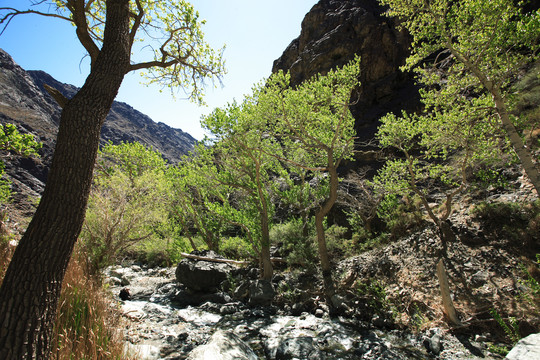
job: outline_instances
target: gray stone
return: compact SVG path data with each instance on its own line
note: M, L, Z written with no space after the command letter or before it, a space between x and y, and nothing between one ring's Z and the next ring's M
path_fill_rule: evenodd
M302 336L299 337L282 339L279 344L277 350L275 359L278 360L307 359L314 360L323 358L320 350L319 350L312 337Z
M183 259L178 265L176 271L176 278L178 282L183 284L188 288L192 290L204 292L212 292L218 289L223 281L225 281L230 273L235 267L229 264L206 261L196 261L188 259Z
M233 298L238 300L242 300L246 299L249 295L249 289L250 285L249 281L242 281L234 290L233 294Z
M505 359L508 360L536 360L540 359L540 333L532 334L520 340L508 354Z
M482 270L481 270L472 275L470 279L472 285L477 286L477 287L482 286L488 282L490 276L489 272Z
M429 339L429 345L431 352L435 354L435 355L439 355L442 349L442 338L440 334L436 333Z
M237 336L230 332L219 330L214 333L207 344L198 347L191 351L187 359L192 360L258 360L257 356L249 346Z
M270 305L275 295L275 291L273 287L271 282L266 280L256 280L252 282L251 281L249 291L250 295L249 302L250 305L257 305L266 306Z

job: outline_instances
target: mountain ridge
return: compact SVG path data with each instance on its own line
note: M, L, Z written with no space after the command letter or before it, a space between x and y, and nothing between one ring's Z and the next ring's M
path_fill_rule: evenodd
M61 108L44 88L44 83L61 92L68 99L74 96L79 88L58 81L42 70L26 70L19 66L8 53L0 48L0 124L11 123L16 125L20 132L34 135L44 145L39 153L41 158L24 158L11 154L2 154L6 164L6 176L12 183L16 203L29 210L28 197L38 197L43 190L53 152L60 120ZM173 128L161 122L155 122L149 117L123 102L114 101L101 132L101 145L110 142L116 144L136 141L151 147L160 153L170 163L178 163L195 145L196 139L182 130Z

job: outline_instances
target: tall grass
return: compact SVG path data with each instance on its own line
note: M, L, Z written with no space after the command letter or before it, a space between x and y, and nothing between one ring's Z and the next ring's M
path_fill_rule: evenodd
M64 280L54 332L54 343L56 347L53 351L52 359L59 360L69 359L71 360L88 359L98 360L127 359L124 355L124 344L120 327L120 318L119 313L102 289L97 280L87 275L81 253L75 253L70 263Z

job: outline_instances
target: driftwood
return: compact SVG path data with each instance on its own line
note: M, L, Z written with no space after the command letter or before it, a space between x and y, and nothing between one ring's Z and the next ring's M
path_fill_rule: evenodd
M186 258L197 260L213 262L226 263L237 265L244 265L249 263L250 262L244 261L239 261L227 259L223 259L206 257L190 254L185 253L181 253L182 256ZM275 263L286 263L286 260L282 258L271 258L271 261Z
M206 257L189 254L185 253L181 253L182 256L186 258L197 260L213 262L225 263L237 265L244 265L248 263L249 262L243 261L239 261L227 259L222 259Z

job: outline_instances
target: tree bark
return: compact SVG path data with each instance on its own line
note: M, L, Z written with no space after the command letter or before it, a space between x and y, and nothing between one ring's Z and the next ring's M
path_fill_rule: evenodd
M317 235L318 249L321 266L324 288L325 300L330 309L332 307L331 299L335 292L335 288L332 276L331 265L328 253L323 222L325 218L337 200L337 193L339 182L337 171L337 169L333 164L333 155L332 151L329 151L328 158L328 173L330 177L330 192L329 196L323 204L317 211L315 215L315 223Z
M99 141L101 127L116 95L130 64L129 29L129 0L106 0L107 9L106 24L103 45L87 79L80 91L66 103L62 113L55 151L45 190L37 210L15 252L0 289L0 359L48 359L52 349L51 338L62 283L67 266L83 223Z
M437 274L439 282L444 313L450 323L454 325L462 325L457 316L456 310L453 304L449 287L448 279L444 265L443 259L440 259L436 267L437 269Z

